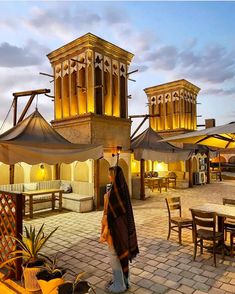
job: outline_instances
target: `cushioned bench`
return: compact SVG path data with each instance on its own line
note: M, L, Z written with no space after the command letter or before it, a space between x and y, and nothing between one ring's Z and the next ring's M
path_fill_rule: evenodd
M70 210L78 212L87 212L92 211L93 207L93 196L81 195L74 193L70 193L68 194L63 194L62 201L62 207L67 209Z
M72 189L72 193L62 193L62 207L66 209L78 212L85 212L92 211L93 207L94 197L94 190L93 183L73 181L50 180L52 181L42 181L42 182L26 184L21 183L19 184L0 185L0 190L7 191L12 191L21 193L24 192L26 187L30 188L30 184L32 190L59 189L62 184L67 184L71 185ZM51 199L51 195L39 195L34 197L35 201L34 206L34 211L42 210L47 209L51 209L51 203L48 199ZM28 213L29 209L26 205L26 213ZM48 200L44 202L39 200ZM58 203L56 203L56 207L58 207Z

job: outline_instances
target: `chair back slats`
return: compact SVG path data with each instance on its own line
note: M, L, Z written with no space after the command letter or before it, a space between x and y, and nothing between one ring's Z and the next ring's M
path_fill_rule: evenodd
M213 222L215 221L203 220L199 218L194 218L195 224L199 226L209 228L213 228L215 223Z
M169 217L170 219L171 215L171 211L176 210L180 211L179 212L180 217L181 215L181 206L180 197L173 197L171 198L165 198L165 199L167 206Z
M169 203L180 203L180 197L174 197L170 198L165 198L167 199Z
M169 204L170 211L171 210L177 210L181 209L181 208L180 204Z
M214 232L215 231L216 225L216 214L213 212L204 212L195 210L191 210L193 221L193 225L196 226L204 227L209 228L213 228Z
M223 205L231 205L235 206L235 199L223 198Z

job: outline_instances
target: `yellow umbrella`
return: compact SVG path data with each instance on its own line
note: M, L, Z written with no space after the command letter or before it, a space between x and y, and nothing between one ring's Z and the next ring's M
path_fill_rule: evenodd
M204 145L213 147L221 149L226 148L235 148L235 122L234 122L220 126L206 129L203 130L190 132L188 133L175 136L169 137L161 141L168 141L185 143L196 144Z

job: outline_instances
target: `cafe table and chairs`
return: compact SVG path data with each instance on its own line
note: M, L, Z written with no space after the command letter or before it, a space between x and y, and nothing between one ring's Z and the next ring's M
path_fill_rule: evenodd
M217 225L218 229L217 231L224 234L224 220L227 218L234 220L235 220L235 207L221 204L208 203L204 203L204 204L197 205L193 207L190 208L191 211L194 210L202 212L213 213L215 214L217 221ZM231 253L231 248L230 248L224 244L225 252L227 252ZM222 240L220 240L219 243L220 246L222 244Z
M162 188L165 187L165 191L167 191L168 187L168 178L166 177L161 177L157 176L159 177L151 177L145 178L145 182L146 186L147 186L151 189L152 193L155 188L157 188L161 194L162 191Z

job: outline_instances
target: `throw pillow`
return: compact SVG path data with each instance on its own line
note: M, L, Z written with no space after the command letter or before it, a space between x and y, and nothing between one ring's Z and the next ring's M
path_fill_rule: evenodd
M67 183L62 183L60 187L61 190L63 190L63 193L71 193L72 191L72 189L71 184Z
M26 184L25 182L24 186L24 190L25 192L29 191L33 191L37 190L38 186L38 183L28 183Z

